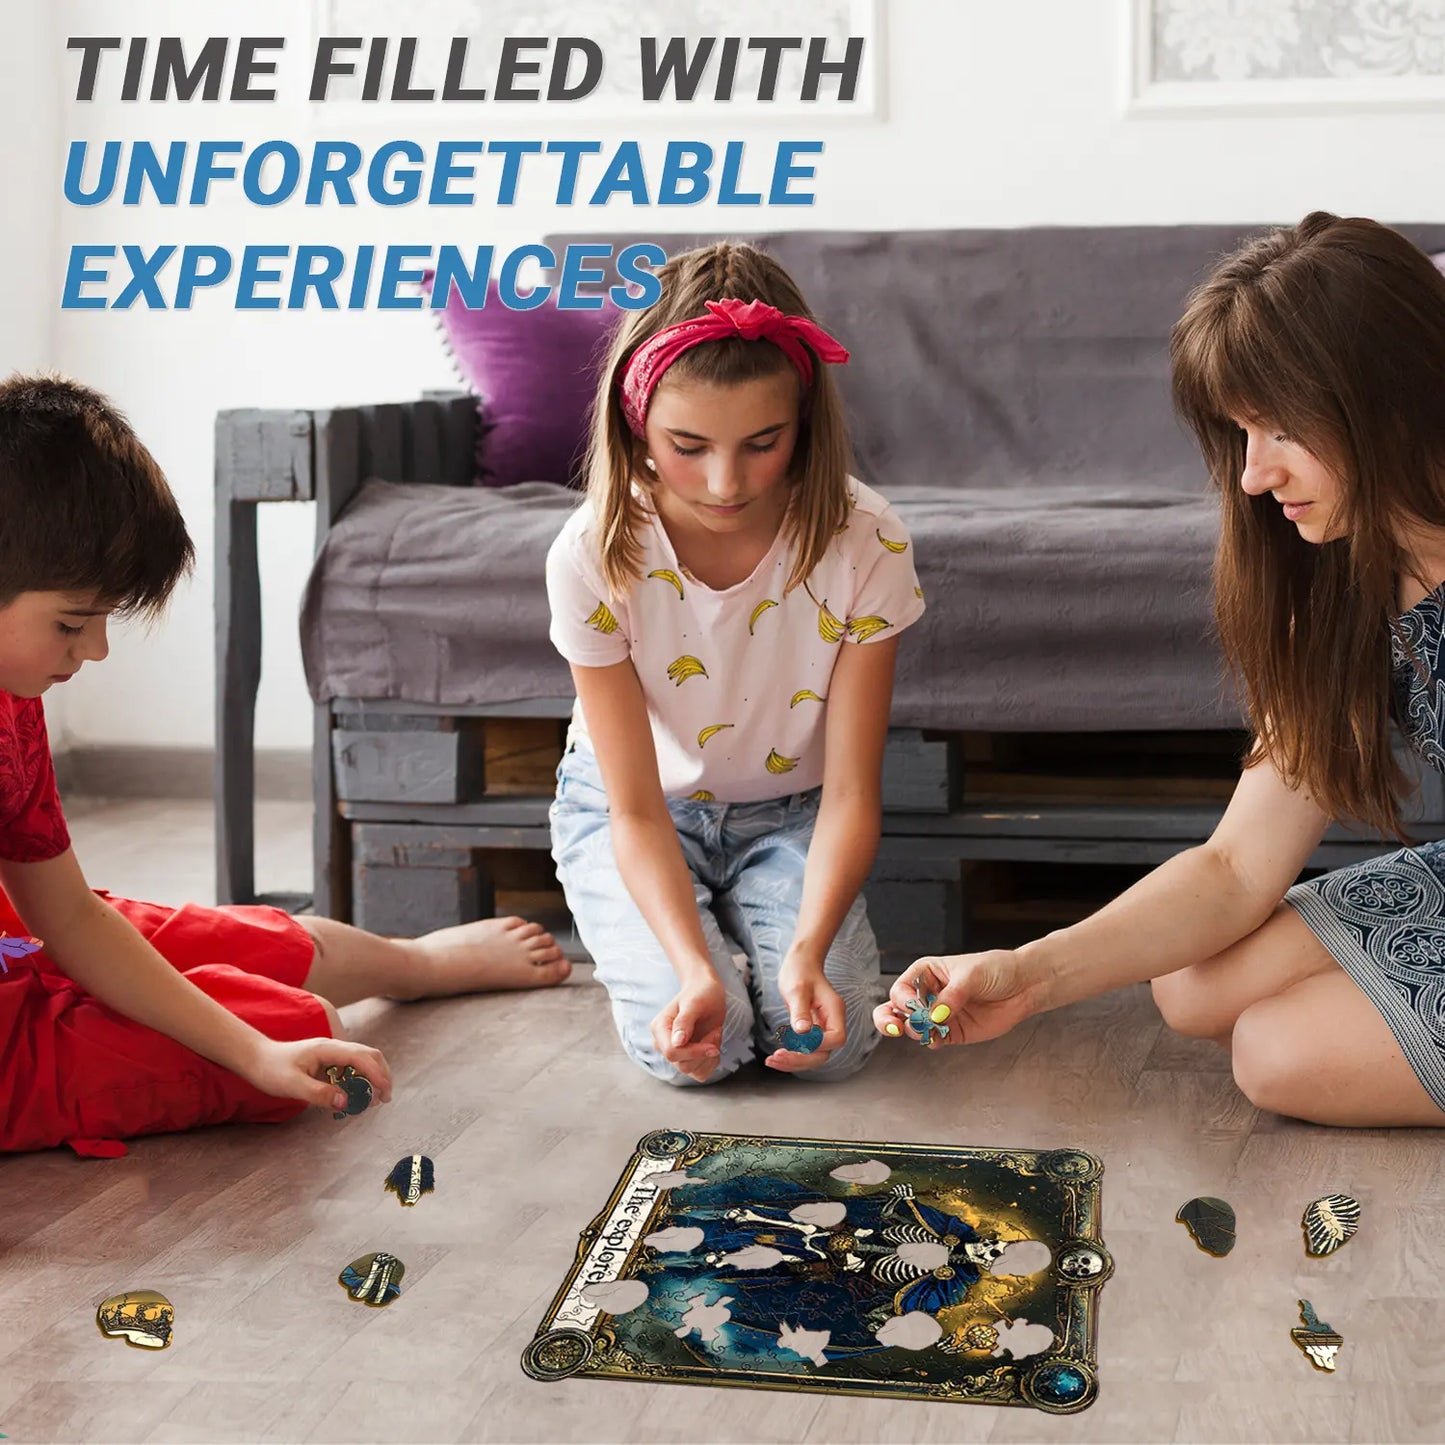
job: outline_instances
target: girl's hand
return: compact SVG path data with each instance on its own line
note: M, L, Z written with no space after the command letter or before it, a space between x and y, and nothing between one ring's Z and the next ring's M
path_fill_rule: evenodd
M905 1022L919 993L935 995L934 1010L944 1006L949 1012L942 1020L950 1030L946 1040L935 1036L928 1047L980 1042L1000 1036L1040 1009L1041 990L1015 951L995 950L982 953L918 959L892 984L890 999L874 1011L875 1028L888 1037L906 1036L917 1042L918 1034Z
M822 965L805 961L790 952L780 969L778 980L780 991L788 1007L792 1026L799 1033L805 1032L816 1024L823 1026L824 1036L818 1050L810 1054L798 1053L779 1048L764 1060L767 1066L785 1072L807 1072L827 1062L831 1052L841 1047L846 1040L846 1011L842 999L823 974Z
M704 1083L719 1063L728 994L714 973L704 979L685 985L677 995L652 1021L651 1030L655 1048L682 1073Z
M280 1098L294 1098L325 1109L345 1108L346 1098L323 1074L328 1067L349 1065L372 1084L375 1102L389 1102L392 1091L392 1076L383 1054L368 1046L329 1037L293 1042L264 1039L253 1063L238 1073L264 1094Z

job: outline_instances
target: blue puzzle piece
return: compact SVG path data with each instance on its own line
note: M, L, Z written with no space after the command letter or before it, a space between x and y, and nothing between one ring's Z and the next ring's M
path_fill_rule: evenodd
M824 1035L824 1029L816 1024L803 1033L796 1032L789 1024L778 1029L775 1036L781 1048L790 1051L806 1054L814 1053L821 1045Z
M913 1007L908 1016L907 1022L918 1033L920 1044L926 1047L930 1042L934 1033L946 1040L950 1033L948 1025L934 1022L930 1017L931 1011L935 1003L935 996L926 992L917 996Z

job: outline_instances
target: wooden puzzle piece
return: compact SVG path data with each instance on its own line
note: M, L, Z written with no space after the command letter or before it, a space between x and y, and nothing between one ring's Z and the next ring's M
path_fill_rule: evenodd
M386 1252L376 1252L359 1258L344 1268L338 1277L338 1283L346 1287L351 1299L373 1307L384 1307L400 1294L400 1282L405 1272L405 1265L395 1256Z
M1184 1224L1200 1249L1216 1257L1229 1255L1236 1242L1236 1216L1231 1206L1224 1200L1212 1197L1197 1197L1183 1204L1176 1215L1176 1220Z
M948 1039L950 1031L945 1022L952 1012L947 1005L936 1004L934 995L923 991L916 995L914 1004L907 1015L907 1024L917 1033L920 1045L926 1047L930 1044L935 1033L942 1039Z
M814 1053L821 1045L824 1035L823 1027L815 1024L806 1031L798 1032L790 1025L781 1026L774 1035L779 1047L785 1050L806 1054Z
M384 1188L395 1192L400 1203L404 1206L415 1206L422 1194L434 1191L434 1165L428 1157L417 1154L399 1160L387 1178Z
M372 1086L369 1081L348 1065L343 1068L339 1066L329 1066L326 1071L327 1078L336 1087L343 1092L347 1100L345 1109L333 1112L333 1118L337 1120L364 1112L370 1105L373 1098Z
M1307 1357L1314 1368L1327 1372L1334 1372L1336 1357L1344 1339L1327 1323L1320 1321L1310 1301L1300 1300L1299 1304L1303 1327L1293 1327L1290 1332L1291 1338Z
M827 1231L817 1225L796 1220L791 1213L783 1218L771 1212L763 1212L741 1205L727 1209L722 1216L730 1231L748 1233L752 1225L765 1232L765 1237L789 1244L803 1253L789 1254L774 1251L767 1264L761 1263L762 1255L753 1256L760 1262L742 1266L755 1269L764 1268L786 1261L800 1261L809 1257L821 1262L828 1258ZM712 1268L747 1257L746 1250L757 1248L772 1250L772 1245L759 1246L751 1242L732 1255L717 1249L704 1255L704 1262ZM858 1232L866 1236L872 1232L865 1229Z
M174 1307L165 1296L153 1290L136 1290L110 1297L99 1306L97 1312L97 1325L106 1336L124 1339L128 1345L148 1349L164 1349L171 1343L174 1324Z
M1358 1230L1361 1210L1357 1200L1345 1194L1334 1194L1317 1199L1307 1207L1302 1218L1302 1227L1305 1237L1307 1253L1312 1256L1325 1256L1336 1251L1351 1239Z
M998 1342L998 1334L993 1325L984 1321L976 1321L960 1328L940 1344L939 1348L944 1354L957 1355L972 1352L991 1353Z

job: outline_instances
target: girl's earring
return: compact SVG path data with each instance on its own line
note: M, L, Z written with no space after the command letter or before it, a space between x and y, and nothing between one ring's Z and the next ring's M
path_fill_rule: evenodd
M648 470L656 472L656 465L654 459L650 457L645 459L645 464Z

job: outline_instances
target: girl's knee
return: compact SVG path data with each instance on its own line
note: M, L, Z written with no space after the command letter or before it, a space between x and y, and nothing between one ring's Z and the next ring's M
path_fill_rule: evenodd
M851 925L841 930L825 959L824 976L843 1001L850 1034L858 1021L871 1021L872 1009L885 993L881 981L881 958L874 933L861 911Z

